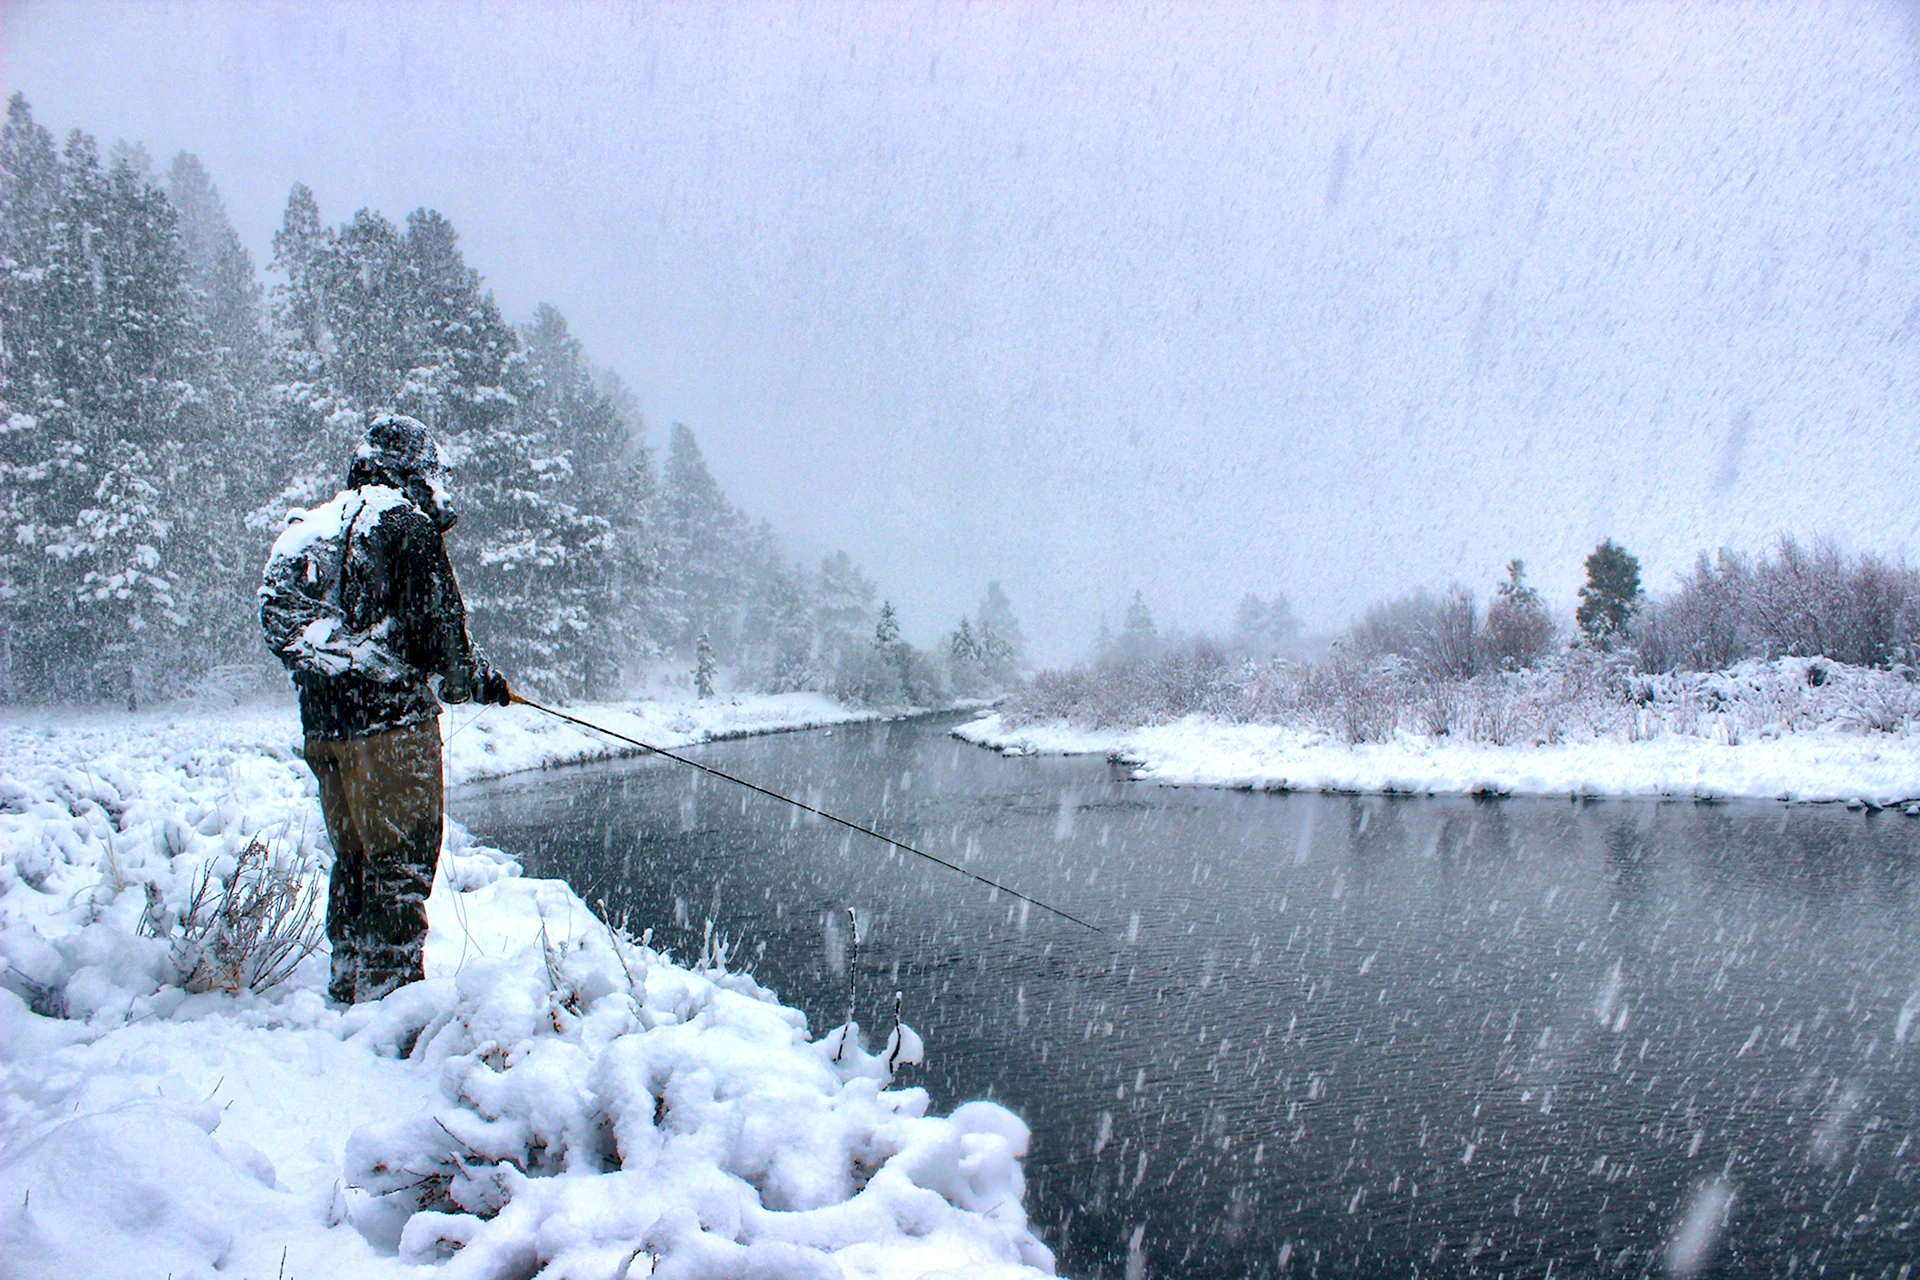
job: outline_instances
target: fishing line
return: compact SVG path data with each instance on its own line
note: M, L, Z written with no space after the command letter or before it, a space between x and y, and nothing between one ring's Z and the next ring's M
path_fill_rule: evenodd
M647 743L532 701L516 693L509 693L510 701L660 756L782 802L905 851L1097 933L1105 933L1100 927L1031 896L875 830L685 756Z

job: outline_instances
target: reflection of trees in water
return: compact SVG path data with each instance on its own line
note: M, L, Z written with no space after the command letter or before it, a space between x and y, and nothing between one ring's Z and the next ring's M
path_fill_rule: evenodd
M1763 893L1778 902L1791 897L1822 907L1856 896L1864 889L1879 903L1895 907L1912 898L1915 889L1913 849L1920 844L1920 825L1900 814L1864 813L1830 805L1698 804L1671 807L1675 848L1685 851L1687 869L1714 889Z
M1390 797L1359 796L1347 798L1342 836L1342 869L1350 892L1369 892L1381 867L1399 864L1403 860L1405 818Z
M1602 826L1603 866L1615 900L1624 905L1641 906L1648 900L1651 887L1651 858L1647 834L1637 814L1624 814Z

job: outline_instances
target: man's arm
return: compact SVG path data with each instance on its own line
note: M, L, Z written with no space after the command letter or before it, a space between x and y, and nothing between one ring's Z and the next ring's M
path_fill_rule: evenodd
M440 532L425 517L410 511L402 522L400 544L393 559L398 591L395 626L405 636L404 651L408 661L421 670L442 677L441 697L451 703L473 699L505 705L508 691L505 679L495 672L471 641L463 598Z

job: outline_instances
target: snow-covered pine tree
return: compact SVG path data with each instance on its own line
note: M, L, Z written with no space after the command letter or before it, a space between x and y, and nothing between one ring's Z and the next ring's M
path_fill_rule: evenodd
M709 636L703 630L696 639L696 655L695 684L696 696L702 700L714 697L717 666Z
M611 412L623 444L622 456L597 463L612 508L608 513L621 540L619 572L623 590L622 605L632 644L640 648L652 643L645 629L646 594L658 579L658 553L655 526L659 497L658 477L638 400L615 373L602 368L592 371L593 385Z
M485 447L482 434L510 418L526 383L525 358L514 331L505 323L491 293L483 289L480 274L465 262L453 224L435 211L423 208L410 213L399 247L402 284L403 358L393 362L402 384L389 402L453 441L479 451Z
M896 650L901 642L901 634L894 608L889 601L884 602L876 623L873 641L874 648L882 653L891 654Z
M1585 561L1588 582L1579 589L1581 603L1576 610L1576 620L1587 640L1597 649L1607 651L1626 640L1630 624L1643 599L1638 559L1608 538Z
M983 623L977 637L979 657L978 663L984 678L990 686L997 689L1006 687L1014 681L1018 673L1019 651L1014 644Z
M872 624L872 603L877 589L843 550L823 558L813 585L814 602L814 623L823 665L834 668L842 656L857 645Z
M1276 594L1270 602L1256 594L1250 593L1243 597L1236 609L1234 623L1234 644L1251 657L1261 660L1270 659L1287 647L1298 633L1299 625L1285 596Z
M190 666L200 670L224 662L262 659L254 633L255 581L263 537L248 532L247 517L271 498L278 470L267 408L269 370L263 294L252 260L229 222L217 189L196 157L181 151L168 172L166 190L177 212L196 325L208 340L203 385L210 441L216 442L216 457L182 477L186 510L174 536L192 541L189 593L196 603Z
M746 540L745 521L712 478L692 431L683 424L673 425L663 466L656 529L661 562L661 581L653 596L653 627L670 648L685 654L698 628L705 626L719 656L726 661L738 660L743 553Z
M954 692L965 697L977 696L986 691L989 683L984 670L984 657L980 641L969 618L963 615L947 642L948 679Z
M61 590L62 566L46 554L45 542L73 505L62 499L75 488L74 475L84 459L84 446L64 400L59 355L65 338L55 262L67 241L58 219L64 186L59 157L49 131L35 122L23 96L16 92L9 100L5 125L0 130L0 434L0 600L0 697L44 697L59 667L42 667L42 649L70 609Z
M1007 678L1018 666L1025 654L1024 636L1000 582L996 580L987 584L985 595L976 611L976 626L982 637L991 636L997 643L992 654L985 653L983 639L983 657L994 670L991 675L997 680Z
M884 602L876 624L873 643L875 651L893 668L902 699L910 703L916 701L916 655L912 647L903 637L894 608L890 602Z
M620 572L624 532L637 522L615 518L626 506L616 486L631 479L621 423L594 381L557 310L543 308L521 343L462 254L453 225L433 210L415 210L402 231L367 209L336 231L323 227L310 191L295 187L276 246L276 265L286 279L275 295L276 350L283 376L280 397L293 461L285 496L310 501L336 487L356 434L369 414L390 408L420 418L439 436L456 471L454 484L467 516L448 548L461 575L476 636L518 683L548 696L611 691L635 640L623 623L628 583Z
M948 644L949 658L957 666L978 667L980 660L980 651L978 642L969 619L963 614L954 633L950 636Z
M521 583L498 561L506 582L496 582L494 565L482 564L476 570L476 590L526 591L523 616L475 620L476 631L502 655L523 647L563 692L607 696L616 690L623 666L643 644L637 624L638 595L642 586L644 520L623 491L633 475L627 429L613 402L601 392L560 312L544 303L520 334L525 354L525 374L514 421L519 431L538 443L549 460L519 489L510 489L507 500L521 505L519 529L528 540L545 540L554 550L531 583ZM496 461L479 451L469 458L469 469L491 470ZM496 494L490 488L480 495L491 502ZM636 462L645 469L643 450Z
M264 297L253 260L230 223L217 187L197 157L184 151L176 155L168 172L166 190L178 214L181 239L187 262L195 315L212 338L219 361L230 370L229 379L237 387L252 389L265 379L267 354Z
M348 387L347 366L354 347L356 296L372 286L358 275L375 264L338 243L336 232L323 223L313 192L298 182L290 191L281 229L274 235L271 268L282 278L269 290L271 327L273 442L284 484L251 518L251 524L267 532L278 528L288 506L322 503L343 481L346 461L364 424L367 403L360 389ZM356 243L363 246L373 227L363 226ZM335 328L344 321L347 332L343 338Z
M760 689L770 692L787 692L815 687L813 613L805 572L786 563L771 526L764 520L750 537L741 574L740 659Z

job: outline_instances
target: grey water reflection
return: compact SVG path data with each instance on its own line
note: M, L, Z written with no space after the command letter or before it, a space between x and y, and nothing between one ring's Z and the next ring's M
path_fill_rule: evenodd
M845 1017L848 904L862 913L856 982L862 1023L885 1027L897 992L930 1057L914 1078L942 1104L991 1095L1033 1125L1029 1205L1068 1275L1125 1275L1133 1239L1146 1275L1669 1275L1901 1275L1920 1245L1920 822L1897 815L1777 806L1258 795L1139 786L1095 759L1004 759L957 743L932 719L710 745L701 758L889 831L1103 925L1096 936L866 840L657 760L528 775L459 790L452 807L480 838L522 853L530 873L560 875L686 955L711 918L760 976L822 1028Z

